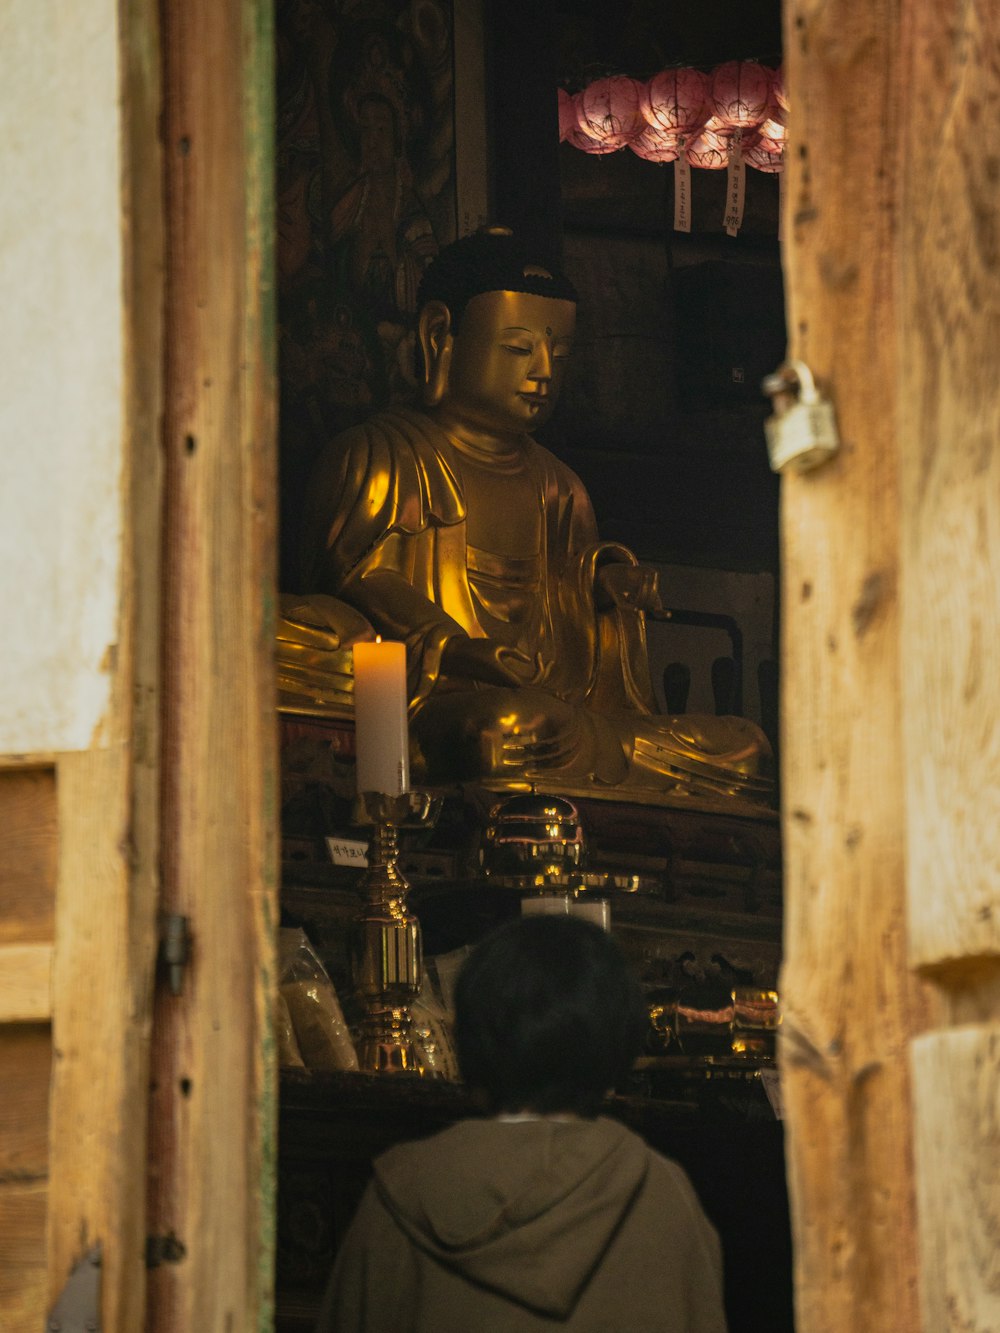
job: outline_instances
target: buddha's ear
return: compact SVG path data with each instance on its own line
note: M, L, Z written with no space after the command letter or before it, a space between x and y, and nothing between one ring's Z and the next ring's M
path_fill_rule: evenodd
M448 307L441 301L428 301L421 310L418 319L418 336L423 362L423 378L422 395L425 406L435 406L441 402L447 388L453 338L451 331L451 316Z

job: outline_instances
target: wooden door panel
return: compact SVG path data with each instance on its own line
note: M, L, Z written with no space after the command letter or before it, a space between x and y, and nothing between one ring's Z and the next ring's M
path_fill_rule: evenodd
M0 946L17 943L51 943L53 939L57 852L55 774L52 766L0 771Z
M34 1333L43 1325L47 1298L47 1261L46 1246L49 1160L49 1098L52 1058L50 973L54 927L57 857L55 772L49 767L0 770L0 1307L3 1328L11 1333Z
M48 1113L51 1054L50 1030L47 1024L13 1025L0 1026L0 1237L0 1309L4 1315L3 1328L12 1333L37 1333L44 1320L47 1290L46 1251L45 1247L48 1188Z

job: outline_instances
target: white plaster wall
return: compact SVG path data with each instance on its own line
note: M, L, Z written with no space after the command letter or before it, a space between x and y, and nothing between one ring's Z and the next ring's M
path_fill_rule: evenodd
M0 7L0 591L0 754L75 749L89 746L109 703L108 648L116 642L120 567L122 416L121 250L117 0L1 0Z

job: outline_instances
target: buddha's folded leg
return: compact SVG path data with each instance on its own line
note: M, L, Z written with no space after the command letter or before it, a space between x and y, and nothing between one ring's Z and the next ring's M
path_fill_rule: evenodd
M676 716L646 716L632 719L635 733L630 784L644 785L659 778L667 786L677 786L710 794L741 794L766 800L774 788L770 773L771 751L765 735L754 723L742 718L691 714Z

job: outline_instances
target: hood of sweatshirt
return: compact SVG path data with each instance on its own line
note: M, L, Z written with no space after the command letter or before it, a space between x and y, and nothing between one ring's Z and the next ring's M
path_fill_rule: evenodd
M644 1182L650 1163L650 1151L640 1138L611 1119L591 1120L462 1121L428 1140L396 1146L375 1162L376 1187L395 1220L417 1246L468 1279L545 1315L566 1318Z

